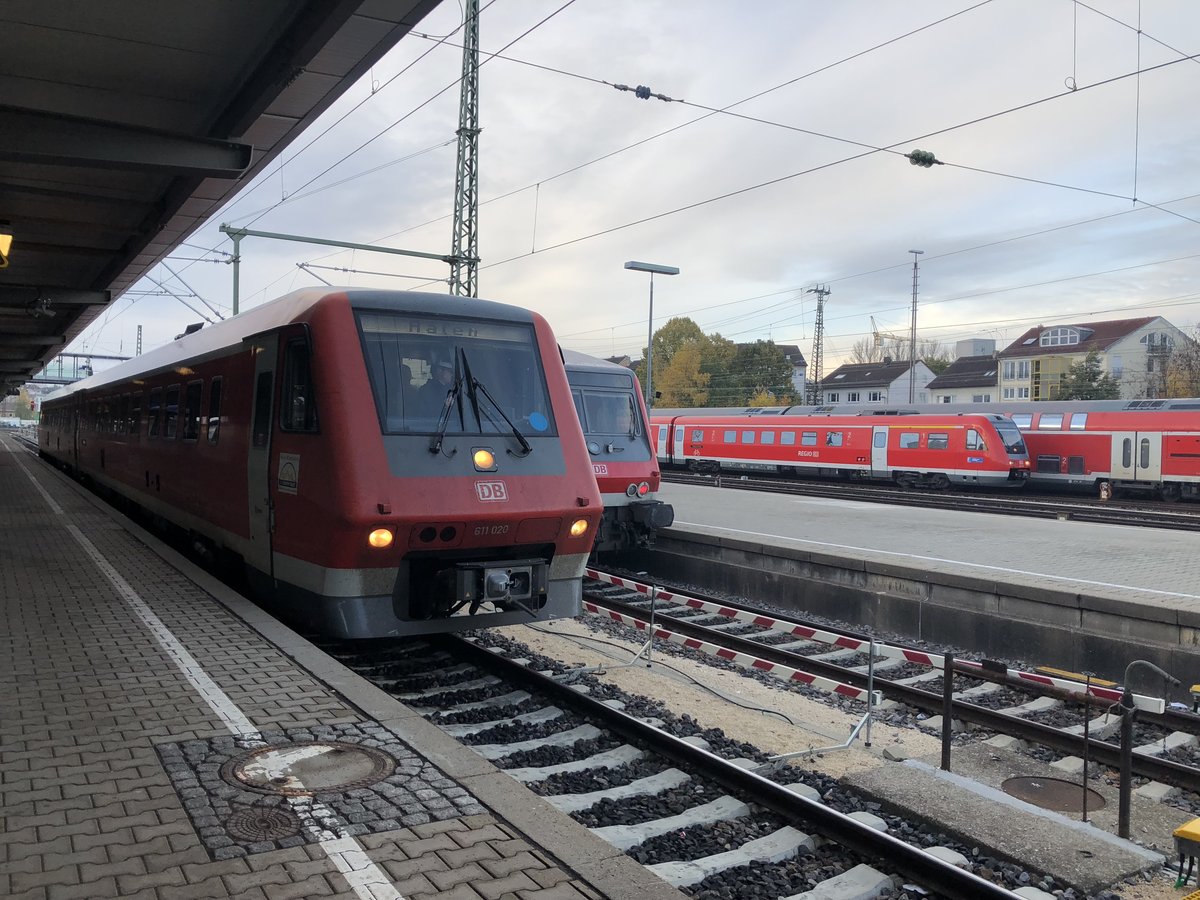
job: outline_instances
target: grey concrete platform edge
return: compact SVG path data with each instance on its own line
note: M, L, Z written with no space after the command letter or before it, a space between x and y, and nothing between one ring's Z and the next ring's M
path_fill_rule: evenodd
M1106 678L1120 681L1126 661L1142 657L1171 672L1186 673L1199 669L1200 614L1191 603L1172 603L1170 597L1139 601L1133 588L1123 598L1118 591L1074 590L1041 581L1035 576L976 573L950 562L913 563L852 551L841 554L799 546L780 536L774 542L731 536L717 526L677 528L662 531L654 552L637 554L625 566L669 572L679 580L708 584L711 589L762 600L772 596L780 607L836 619L856 627L951 645L972 646L991 657L1025 659L1074 671L1090 670ZM1110 671L1114 660L1124 660L1118 668ZM992 626L981 630L981 618Z
M648 900L685 900L685 895L656 877L650 871L557 809L424 719L419 714L324 653L320 649L228 587L57 470L47 468L92 505L110 517L164 561L184 575L313 676L330 687L369 718L378 721L474 795L487 808L568 869L573 870L594 889L611 898L639 897ZM552 850L542 837L553 835Z

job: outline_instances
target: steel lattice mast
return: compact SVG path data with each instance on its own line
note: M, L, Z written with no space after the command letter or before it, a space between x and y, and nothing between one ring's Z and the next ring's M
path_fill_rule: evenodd
M821 390L823 359L823 310L825 298L832 292L827 285L818 285L806 292L817 294L817 303L814 332L812 357L809 368L810 375L809 382L809 391L815 404L819 405L822 401Z
M455 295L474 297L478 295L477 270L478 264L478 168L479 104L478 78L479 58L478 0L466 0L463 48L463 62L460 101L460 123L457 131L458 145L450 286L450 292Z

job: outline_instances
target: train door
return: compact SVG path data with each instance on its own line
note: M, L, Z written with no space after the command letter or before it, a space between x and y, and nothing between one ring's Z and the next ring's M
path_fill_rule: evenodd
M275 389L274 384L278 353L278 334L254 336L246 341L255 359L250 437L248 452L248 487L250 544L245 559L247 565L273 578L272 534L274 529L274 512L271 483L271 443Z
M669 426L663 425L656 425L656 455L659 460L665 462L668 458L668 454L667 441L668 443Z
M890 476L890 469L887 458L887 443L889 430L888 426L873 425L871 461L871 473L874 478L886 478Z
M673 431L674 445L672 455L672 462L676 464L683 464L686 460L686 455L684 449L685 429L682 425L674 424L670 427Z
M1162 437L1161 433L1137 432L1115 432L1112 438L1112 477L1123 480L1138 481L1161 481Z

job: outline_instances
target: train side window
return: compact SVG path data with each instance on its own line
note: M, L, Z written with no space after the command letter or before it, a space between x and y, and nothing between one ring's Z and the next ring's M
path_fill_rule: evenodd
M748 430L742 432L741 439L741 443L746 444L755 444L755 432Z
M1071 417L1069 426L1070 430L1086 430L1087 413L1074 413Z
M966 446L968 451L986 451L986 443L980 434L974 429L967 429Z
M258 375L255 394L255 407L252 435L252 445L257 448L265 448L269 445L270 429L270 412L273 389L273 372L263 372Z
M1063 414L1041 414L1039 418L1038 428L1041 430L1060 430L1063 422Z
M183 432L183 439L189 441L198 441L199 433L203 383L201 379L187 383L185 394Z
M775 431L764 431L761 435L761 443L765 445L773 445L775 442Z
M804 431L801 436L801 446L816 446L817 442L817 433L814 431Z
M303 338L288 340L285 364L281 418L281 426L284 431L318 432L318 420L311 374L310 349L307 340Z
M783 431L780 436L780 445L793 446L795 443L796 433L792 431Z
M130 414L128 425L128 430L129 434L134 435L140 434L141 426L141 414L142 394L139 392L131 395Z
M915 449L920 447L920 435L916 432L902 432L900 435L900 441L899 445L901 449Z
M1030 427L1032 420L1032 414L1012 414L1012 420L1019 429L1027 429Z
M179 411L180 385L169 385L166 391L163 411L164 413L163 436L167 439L174 439L177 432L177 423Z
M825 442L826 446L843 446L843 432L831 431L826 434Z
M217 376L212 379L210 386L207 426L207 439L210 444L217 444L219 437L221 418L223 376Z
M1139 467L1146 468L1150 466L1150 440L1147 438L1142 438L1139 442Z
M702 429L693 429L691 433L691 441L695 443L701 443L703 440L703 434L704 434Z
M1129 468L1132 464L1132 438L1125 438L1122 442L1122 464L1124 468Z
M948 433L929 433L927 441L927 448L932 449L943 450L948 449L949 439Z
M730 430L724 431L723 440L725 444L734 444L737 440L737 435L736 431Z
M873 447L878 448L885 448L887 441L887 431L876 431L873 436Z
M157 437L159 433L160 423L160 412L163 392L162 388L153 388L150 392L147 410L148 428L147 433L149 437Z

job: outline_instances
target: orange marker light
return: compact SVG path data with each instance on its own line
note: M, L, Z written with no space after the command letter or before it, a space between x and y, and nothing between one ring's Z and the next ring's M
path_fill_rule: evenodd
M588 531L589 523L587 519L577 519L572 524L570 528L570 535L573 537L579 537L583 535Z
M394 536L392 531L387 528L377 528L370 533L368 537L368 542L371 547L378 549L383 549L389 547L393 542Z
M495 469L496 465L494 455L492 451L486 448L476 448L473 452L473 462L476 469L480 471L489 471Z

